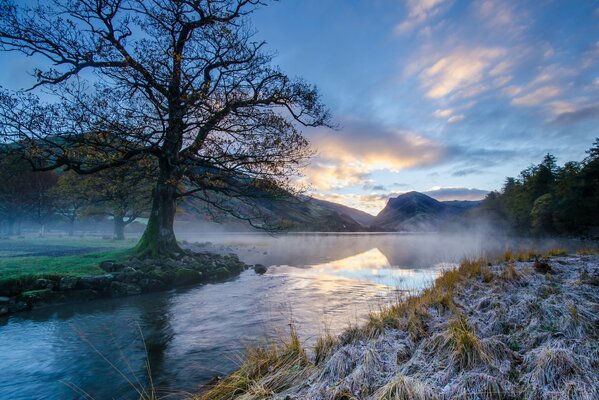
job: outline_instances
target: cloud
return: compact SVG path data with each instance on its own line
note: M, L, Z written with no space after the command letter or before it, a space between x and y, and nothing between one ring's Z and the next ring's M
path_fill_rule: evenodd
M453 123L458 122L464 119L464 115L462 114L454 114L456 110L452 109L438 109L432 114L436 117L439 118L446 119L448 123Z
M595 119L599 119L599 104L589 106L578 109L570 108L562 112L555 118L554 123L561 124L571 124L579 122L585 120Z
M525 95L517 97L512 100L512 104L518 106L533 106L538 105L558 96L562 93L562 89L556 86L543 86L532 91Z
M313 197L324 200L341 204L364 211L373 215L376 215L385 205L388 198L386 194L373 194L367 195L351 193L349 194L327 193L317 193L312 194Z
M447 0L407 0L407 6L409 12L407 18L395 27L395 33L400 34L404 34L409 32L419 25L423 24L424 22L441 13L449 3Z
M423 193L440 201L461 200L480 200L484 198L489 192L488 190L476 189L477 188L454 187L435 187L430 190L423 192Z
M447 147L414 132L399 129L385 128L372 123L350 120L340 132L320 131L310 133L310 139L318 154L304 172L306 176L304 182L318 190L323 191L357 185L372 184L369 179L371 171L384 170L396 172L406 169L436 165L446 160Z
M433 99L439 99L457 92L461 92L462 97L470 97L488 89L486 86L476 86L490 76L490 72L496 65L496 61L507 54L504 48L471 48L459 48L450 53L435 60L432 65L425 68L420 74L421 83L426 92L426 96Z

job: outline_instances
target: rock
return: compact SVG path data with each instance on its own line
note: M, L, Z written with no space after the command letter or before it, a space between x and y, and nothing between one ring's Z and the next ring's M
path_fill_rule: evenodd
M122 271L125 267L125 265L117 263L113 261L105 261L101 263L100 264L100 268L106 272L117 272Z
M79 281L79 278L74 276L64 276L60 279L59 286L59 290L63 291L66 290L74 290L77 285Z
M84 289L102 290L109 287L111 283L114 279L114 275L110 274L106 274L102 275L93 275L81 277L77 286Z
M256 264L255 266L254 264L254 269L255 273L261 275L267 272L268 268L265 266L261 264Z
M198 282L202 279L202 275L200 272L190 269L182 268L175 271L174 278L174 285L183 285Z
M9 305L9 312L12 313L23 311L29 309L30 307L26 302L22 301L18 301L14 302L10 302Z
M7 297L0 297L0 316L5 315L9 313L9 309L10 299Z
M104 261L100 263L99 267L103 270L107 272L114 272L114 264L116 264L112 261Z
M229 270L225 267L222 267L215 269L212 273L214 277L219 278L225 278L229 276L230 274Z
M37 290L47 289L52 290L54 287L54 283L50 280L42 278L41 279L37 279L34 284L34 289Z
M113 281L110 285L110 293L112 297L118 297L136 295L143 293L139 286L122 282Z
M26 303L31 304L38 302L47 302L52 300L54 296L53 290L49 289L41 289L39 290L34 290L23 292L21 295L21 297Z
M168 286L163 282L159 280L155 279L144 278L139 281L139 285L143 293L144 292L152 292L166 289Z

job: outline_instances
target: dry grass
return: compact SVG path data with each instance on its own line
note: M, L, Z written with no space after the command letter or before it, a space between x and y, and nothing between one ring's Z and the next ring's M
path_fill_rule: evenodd
M505 268L502 272L501 277L506 280L510 280L511 281L519 279L519 275L515 268L514 261L509 261L511 262L508 262Z
M435 393L431 388L424 383L414 378L400 374L396 376L388 383L375 392L374 397L375 400L437 400L441 397Z
M568 251L566 249L560 248L553 248L549 250L544 254L544 257L553 257L564 256L568 255Z
M327 328L324 334L318 337L314 347L314 364L318 365L330 356L334 350L340 343L338 338L333 336Z
M528 384L528 395L531 397L539 396L547 398L559 392L589 391L587 387L591 382L585 371L589 369L588 364L570 350L566 348L549 345L535 350L526 357L525 362L529 370L524 379ZM579 397L582 398L594 398L592 397Z
M447 398L454 399L461 399L468 400L472 399L483 400L501 400L514 399L518 398L516 395L514 385L507 381L497 377L484 373L465 373L457 384L452 387Z
M577 249L576 254L579 255L586 256L597 255L598 253L597 249L596 248L588 247L584 247Z
M435 350L439 352L450 351L453 363L462 369L466 369L471 368L482 363L489 363L492 361L476 332L468 323L465 317L460 315L451 321L448 329L435 337L434 344Z
M289 339L279 344L273 343L268 343L261 345L247 348L245 360L239 369L224 379L220 381L212 388L194 398L196 400L226 400L242 398L249 399L263 399L290 386L299 382L306 375L309 364L305 351L294 328L292 326Z

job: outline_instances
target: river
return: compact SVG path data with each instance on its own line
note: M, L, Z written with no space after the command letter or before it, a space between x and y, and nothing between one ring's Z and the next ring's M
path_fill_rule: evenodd
M222 282L120 299L109 299L36 310L0 320L0 366L0 399L138 399L136 389L148 385L148 363L154 385L166 398L182 398L185 392L194 392L213 376L226 374L234 369L247 346L267 338L285 338L292 322L307 347L326 329L336 332L351 323L360 323L369 312L396 298L398 291L418 290L430 284L441 269L453 267L463 256L474 256L500 251L509 246L505 239L476 236L420 234L301 234L272 237L266 235L213 234L189 236L186 241L200 242L194 248L236 253L247 264L261 263L269 267L267 274L258 275L249 269L236 278Z

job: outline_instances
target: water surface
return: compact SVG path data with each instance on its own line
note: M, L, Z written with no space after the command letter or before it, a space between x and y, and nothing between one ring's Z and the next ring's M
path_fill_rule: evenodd
M0 399L73 399L86 398L83 392L95 399L132 399L138 397L133 387L147 385L146 361L150 365L155 387L174 398L181 397L180 391L194 392L214 375L223 375L234 369L246 346L253 342L288 334L289 324L293 323L308 347L325 328L335 332L352 323L361 322L368 312L396 298L397 290L417 290L429 285L440 270L450 267L464 257L499 251L508 246L506 239L463 236L380 234L356 235L289 235L275 238L265 235L210 234L186 237L189 242L201 242L192 248L237 253L245 263L261 263L270 267L262 277L249 270L238 277L224 282L121 299L110 299L37 310L0 320L0 366Z

